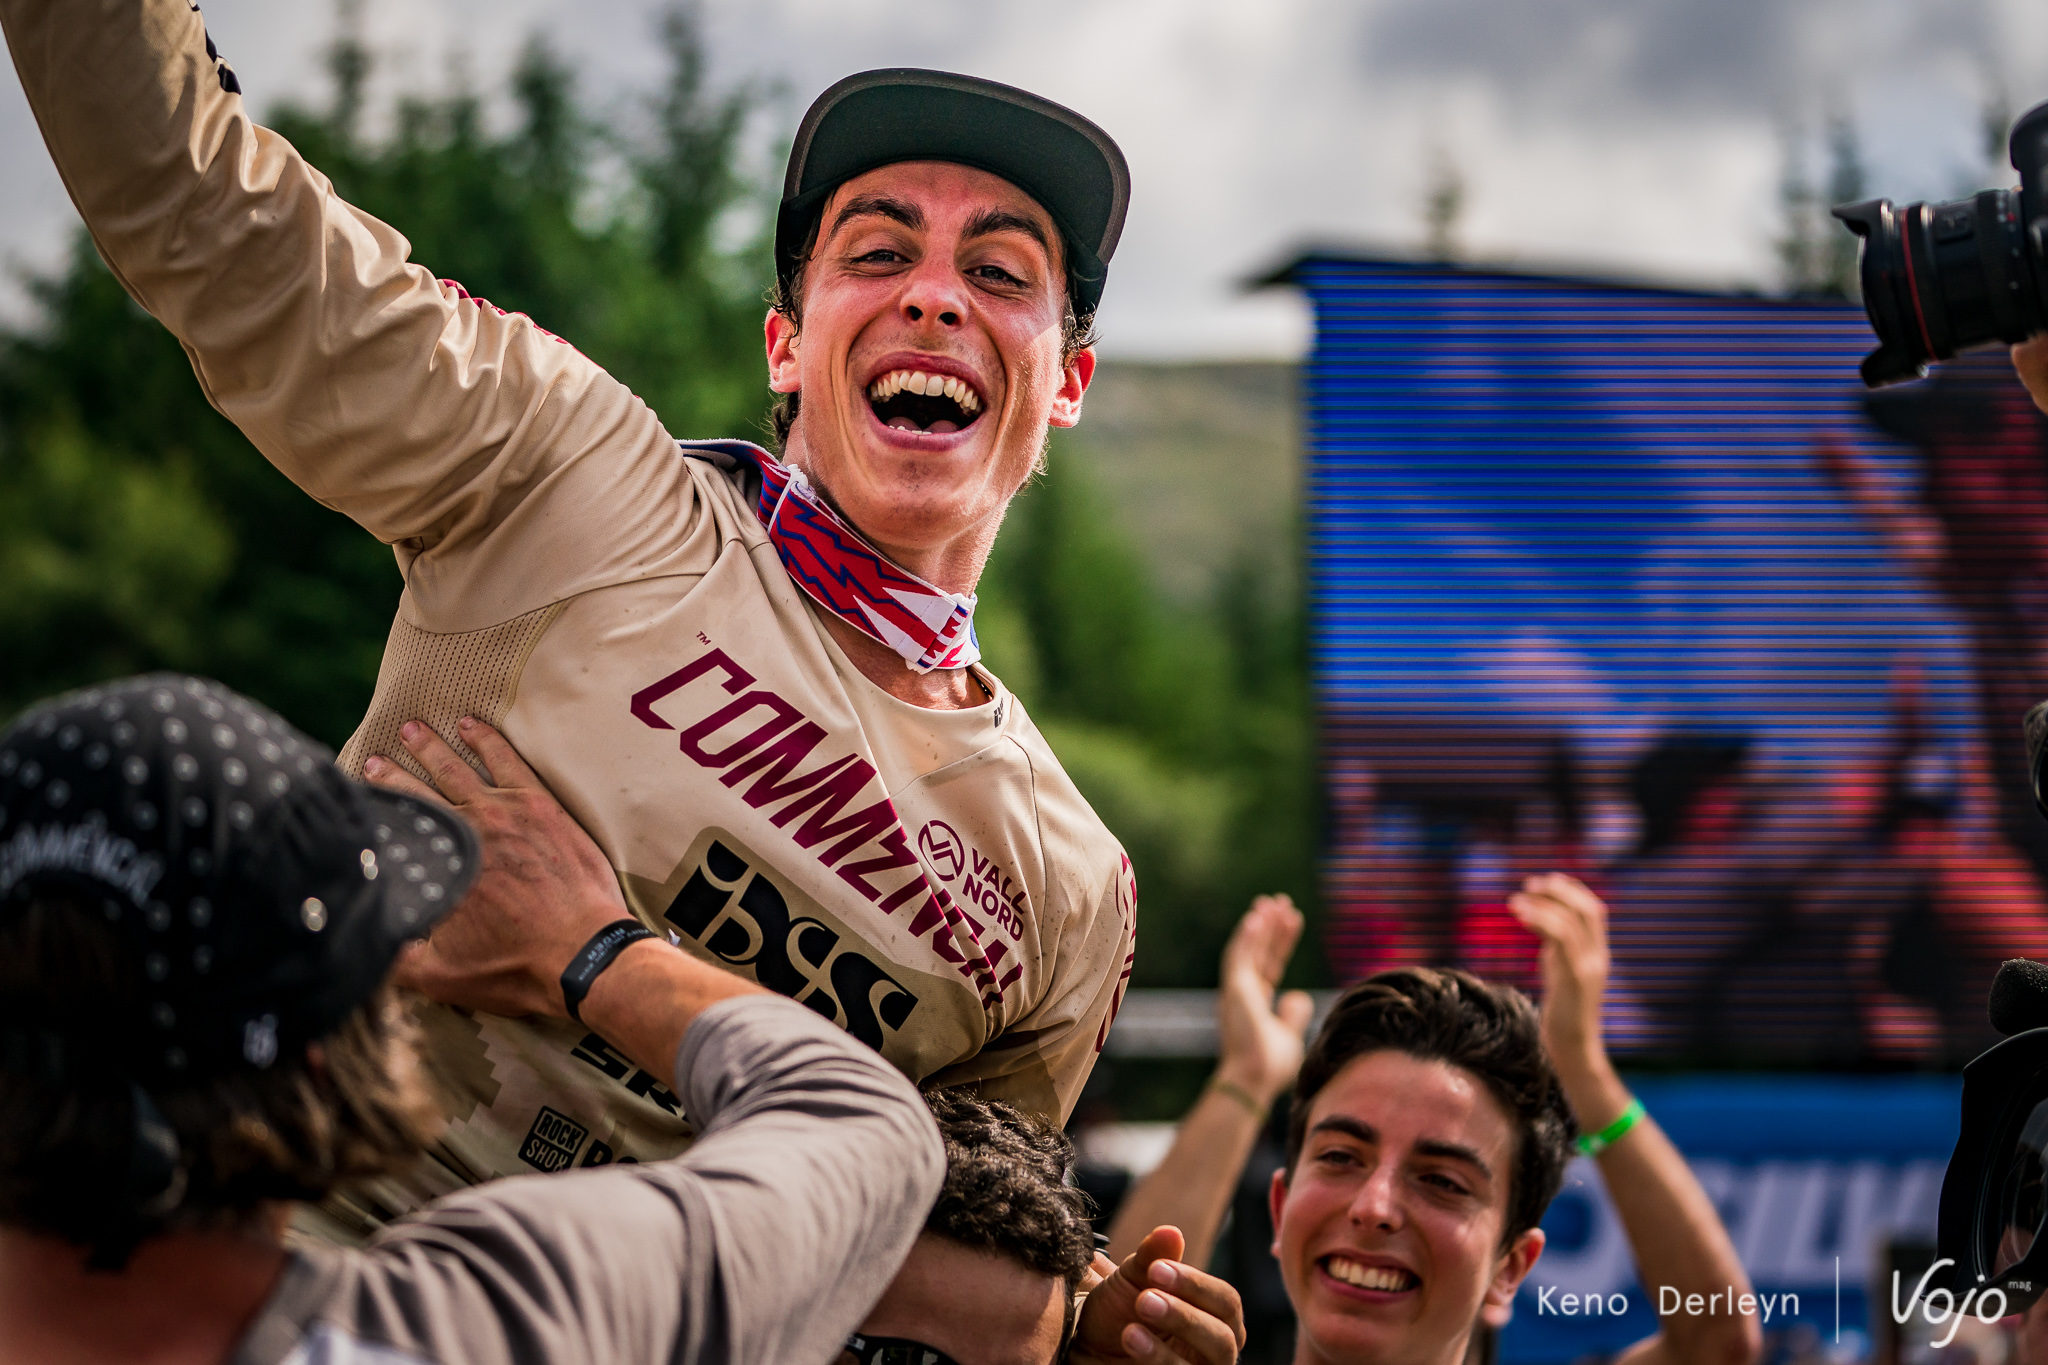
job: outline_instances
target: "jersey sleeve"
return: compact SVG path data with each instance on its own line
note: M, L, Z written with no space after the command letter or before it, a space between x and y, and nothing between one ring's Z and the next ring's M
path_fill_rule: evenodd
M778 998L748 997L712 1006L687 1032L677 1067L677 1090L703 1131L685 1156L668 1161L508 1179L452 1197L393 1227L367 1250L355 1317L338 1323L356 1337L472 1362L533 1360L786 1362L829 1360L889 1282L920 1229L943 1176L943 1153L928 1111L914 1089L878 1056L802 1007Z
M1118 852L1119 866L1109 886L1091 904L1071 916L1060 937L1051 980L1041 1000L988 1042L976 1056L947 1068L927 1080L928 1086L969 1086L983 1099L999 1100L1066 1122L1070 1117L1125 995L1135 960L1135 881L1128 857Z
M192 0L0 0L9 49L51 155L102 256L130 294L181 341L208 399L299 487L397 547L415 597L431 611L436 589L462 617L438 628L475 628L569 594L578 576L649 552L620 511L691 489L653 412L599 367L525 317L492 307L408 260L410 245L396 230L345 203L282 137L251 122L232 69L218 56ZM418 556L487 550L492 533L516 521L518 550L461 571L412 575ZM466 587L493 601L461 604Z

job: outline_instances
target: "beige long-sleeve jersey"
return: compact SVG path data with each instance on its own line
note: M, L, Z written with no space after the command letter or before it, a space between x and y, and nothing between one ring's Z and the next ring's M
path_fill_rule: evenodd
M850 664L781 565L732 470L682 453L646 404L566 342L411 263L403 236L350 206L280 137L254 123L190 0L0 0L9 48L55 161L102 253L126 288L183 343L207 396L297 485L393 546L406 583L368 716L341 756L351 773L373 752L404 759L395 728L418 717L448 736L466 713L498 725L598 843L643 922L830 1017L919 1081L977 1084L983 1094L1062 1117L1071 1109L1123 994L1135 936L1135 881L1128 861L1001 682L982 673L992 699L967 711L928 711L891 698ZM690 1120L676 1094L579 1027L432 1010L427 1018L433 1068L449 1097L449 1133L415 1180L370 1191L338 1217L359 1229L447 1190L500 1175L671 1155L689 1142Z

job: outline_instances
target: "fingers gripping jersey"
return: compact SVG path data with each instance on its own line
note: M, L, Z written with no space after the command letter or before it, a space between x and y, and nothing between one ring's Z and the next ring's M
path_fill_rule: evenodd
M0 0L11 52L54 157L103 254L129 290L184 343L207 395L281 471L394 546L406 583L368 717L342 756L351 773L373 752L405 760L395 727L418 717L454 741L454 721L469 713L497 723L608 855L635 915L696 953L806 1003L921 1080L980 1083L983 1092L1062 1117L1074 1103L1128 979L1136 922L1130 865L1000 681L981 672L992 698L969 711L927 711L890 698L846 660L778 559L733 468L682 453L646 405L565 342L409 264L403 237L342 202L282 139L250 122L189 0ZM500 1175L670 1154L689 1141L689 1117L673 1092L575 1024L512 1021L434 1008L426 1017L431 1066L449 1096L449 1135L415 1180L370 1191L345 1218L381 1219L450 1187Z

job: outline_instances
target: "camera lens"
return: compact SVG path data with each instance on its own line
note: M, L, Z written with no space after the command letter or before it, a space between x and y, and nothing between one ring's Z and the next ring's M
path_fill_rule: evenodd
M1836 208L1835 215L1864 240L1860 276L1866 312L1881 344L1861 364L1864 383L1874 387L1920 377L1930 361L1950 358L1962 349L1999 341L2018 342L2043 327L2041 298L2033 281L2015 193L1989 189L1969 199L1939 204L1916 203L1897 208L1890 200L1875 200Z

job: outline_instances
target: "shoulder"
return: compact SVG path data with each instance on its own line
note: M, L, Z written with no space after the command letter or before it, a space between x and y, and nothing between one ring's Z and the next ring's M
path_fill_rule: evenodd
M1081 791L1048 740L1013 694L1006 694L1014 713L1005 720L1005 734L1028 768L1034 817L1049 882L1064 889L1070 907L1102 933L1121 921L1126 929L1132 926L1135 913L1135 882L1132 864L1119 840Z

